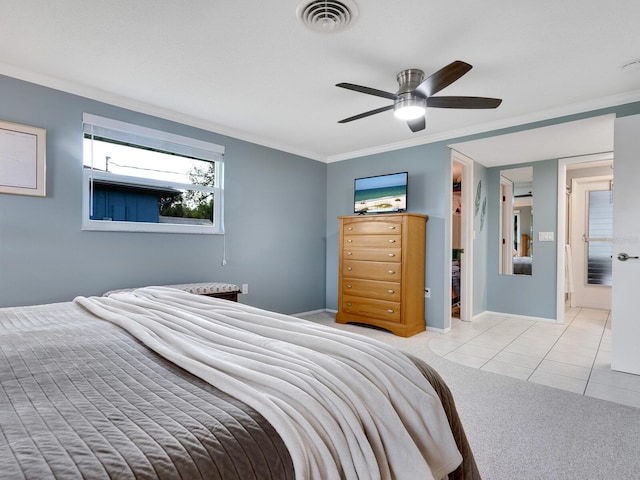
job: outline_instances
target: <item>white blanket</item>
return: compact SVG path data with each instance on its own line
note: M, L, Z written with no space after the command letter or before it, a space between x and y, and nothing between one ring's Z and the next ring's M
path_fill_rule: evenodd
M433 388L409 359L398 350L368 338L287 316L224 300L195 295L169 288L151 287L104 297L79 297L74 300L99 317L121 326L156 352L209 383L251 406L265 417L281 436L291 454L297 479L415 479L442 478L462 462L441 404Z

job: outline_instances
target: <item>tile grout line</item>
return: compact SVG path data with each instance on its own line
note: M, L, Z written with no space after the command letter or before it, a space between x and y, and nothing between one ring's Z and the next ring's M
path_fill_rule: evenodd
M498 352L484 362L483 364L475 368L481 369L485 366L491 361L495 359L496 356L505 351L505 349L528 330L536 324L532 322L532 324L519 334L517 336L501 349L498 349ZM476 338L492 329L497 327L507 321L510 317L505 317L498 323L484 330L479 334L469 340L455 349L454 351ZM500 362L508 365L510 365L505 362ZM467 355L475 356L471 354ZM478 358L483 358L481 357L475 357ZM528 381L528 377L526 380Z
M560 335L533 369L531 373L527 376L526 381L531 381L530 378L535 374L542 363L547 357L550 351L557 345L559 341L566 332L571 324L579 317L583 310L581 307L579 310L567 324L562 334ZM475 368L481 369L485 366L510 345L532 328L537 323L532 323L511 341L490 358L486 360L483 364ZM494 328L496 328L508 320L508 316L495 325L484 330L482 332L468 340L454 349L451 353L465 345L472 340ZM569 376L553 373L555 375L572 379L581 380ZM582 395L584 395L589 381L587 379ZM574 365L563 362L556 362L568 365ZM592 367L590 370L589 377L591 376ZM470 356L475 356L471 354L466 354ZM479 359L483 357L475 357ZM505 362L499 362L502 363L509 364ZM606 321L605 323L605 330L606 328ZM604 329L602 334L604 334Z
M596 354L593 360L590 370L589 375L586 382L583 395L585 395L590 382L593 371L594 366L602 345L603 338L606 331L607 324L609 320L611 315L610 309L603 326L602 331L596 352Z
M562 333L548 350L538 363L531 374L527 377L527 381L531 381L530 379L538 370L538 369L549 353L553 348L559 341L566 332L569 327L574 321L583 309L580 310L571 320L566 326Z
M503 351L506 346L505 346L490 358L485 361L478 369L481 369L497 356L499 353ZM495 325L486 329L483 333L487 333L490 330L502 324L507 321L505 320L509 317L505 318Z
M534 322L528 327L518 335L510 342L501 349L491 360L492 360L500 353L505 351L505 349L519 338L526 332L533 327L533 326L537 324ZM525 381L529 381L530 378L535 372L544 358L544 356L537 365L525 380ZM485 364L489 362L485 362L486 363L481 366L487 365ZM506 365L505 361L500 363L505 363ZM525 368L527 367L522 367Z
M590 397L586 392L590 383L601 385L607 388L614 388L626 391L635 395L640 393L636 390L618 386L598 383L591 380L596 360L604 343L604 339L611 316L611 312L609 309L606 319L601 328L599 342L595 349L596 353L591 363L590 367L583 366L582 368L589 368L588 378L584 380L578 377L551 372L544 372L558 377L585 382L585 386L582 393L556 386L548 385L549 387L567 391L572 391L577 394ZM577 307L572 307L576 312L564 326L564 330L556 339L543 357L538 362L532 373L524 380L531 382L531 378L539 369L544 360L548 360L560 364L573 367L580 367L582 366L557 360L549 360L548 356L553 348L557 346L565 335L570 332L570 327L574 326L579 329L585 327L589 328L592 326L585 308ZM501 362L495 358L501 353L505 351L506 348L529 331L538 323L534 323L526 328L505 346L500 349L489 358L479 357L472 354L464 354L484 361L479 367L469 367L481 370L492 361L509 365L517 365L509 362ZM473 340L495 328L499 330L500 326L512 318L507 315L502 318L498 323L483 329L473 336L454 348L450 353L456 352L462 347L469 344ZM620 402L606 398L601 399L634 407L635 404ZM515 378L523 378L503 373L496 373ZM532 338L541 338L538 334ZM569 345L574 345L570 341ZM492 347L484 347L489 349ZM444 357L447 355L440 355ZM457 360L450 360L455 362ZM476 345L482 347L482 345ZM593 347L588 348L593 349ZM533 355L528 356L533 357Z
M479 333L462 344L452 350L451 352L447 353L447 355L454 352L463 346L467 344L472 340L486 333L493 328L501 324L506 321L508 317L505 317L498 323L483 330ZM498 350L500 351L490 358L486 360L483 364L478 367L469 367L472 368L480 369L484 366L503 350ZM484 358L482 357L478 357L474 355L470 354L465 354L471 356L478 358ZM442 357L446 359L446 356Z

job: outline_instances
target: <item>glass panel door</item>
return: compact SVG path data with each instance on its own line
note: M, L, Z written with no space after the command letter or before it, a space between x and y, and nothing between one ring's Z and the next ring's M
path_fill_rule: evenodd
M587 255L587 285L611 285L612 259L613 215L613 190L593 190L588 192L587 220L588 224Z

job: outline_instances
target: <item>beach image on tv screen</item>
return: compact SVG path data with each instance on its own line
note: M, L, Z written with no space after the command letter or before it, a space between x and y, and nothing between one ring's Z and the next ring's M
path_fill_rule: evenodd
M407 180L406 173L397 174L357 179L355 181L355 213L373 213L399 211L406 210L406 198L407 194L406 183Z

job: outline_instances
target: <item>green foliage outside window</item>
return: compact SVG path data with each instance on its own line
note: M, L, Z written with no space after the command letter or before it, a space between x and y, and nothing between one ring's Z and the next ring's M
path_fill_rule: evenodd
M213 193L190 190L177 195L161 199L160 215L172 217L191 218L206 219L211 220L213 217ZM189 179L193 184L205 186L215 186L215 163L209 163L207 167L201 167L196 165L192 166L189 172Z

